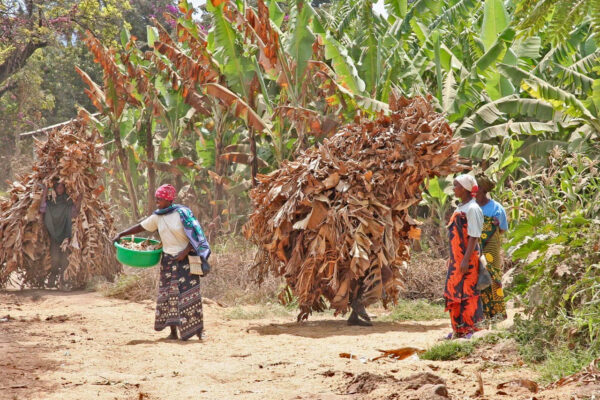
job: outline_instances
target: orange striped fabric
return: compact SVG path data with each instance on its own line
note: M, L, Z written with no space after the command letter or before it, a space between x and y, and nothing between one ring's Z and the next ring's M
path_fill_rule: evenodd
M479 330L477 326L483 319L482 305L479 292L476 288L478 278L479 260L480 251L478 245L469 260L469 268L466 274L461 273L460 266L467 246L468 236L467 231L468 227L465 213L455 212L452 216L448 226L449 231L450 253L444 296L446 301L446 311L449 311L454 333L460 336Z

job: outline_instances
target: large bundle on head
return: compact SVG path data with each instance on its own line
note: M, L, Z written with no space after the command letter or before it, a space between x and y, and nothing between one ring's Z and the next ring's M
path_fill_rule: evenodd
M346 312L350 301L358 297L365 305L381 299L384 303L396 301L401 281L401 267L409 258L408 241L421 235L416 223L408 214L408 208L421 200L422 184L426 178L454 173L461 170L458 153L462 141L453 138L451 130L443 116L434 111L428 99L420 97L414 99L394 98L390 103L390 115L380 117L375 121L363 121L345 126L321 145L308 150L294 161L265 176L259 176L259 185L250 192L255 208L245 228L246 237L259 246L255 269L260 280L269 273L284 277L292 294L296 296L301 310L299 318L305 319L312 310L322 310L325 298L337 312Z
M81 122L74 122L48 133L48 141L37 143L37 158L32 172L12 183L7 200L0 202L0 287L5 286L12 273L20 284L35 287L42 287L51 268L50 259L50 239L39 211L44 185L51 187L56 180L64 183L69 196L80 203L79 211L72 221L72 237L63 242L62 247L69 250L68 265L65 271L65 278L76 286L84 285L92 276L102 275L110 279L121 269L116 261L110 237L114 234L113 221L108 205L98 198L103 189L100 179L102 168L101 141L96 133Z

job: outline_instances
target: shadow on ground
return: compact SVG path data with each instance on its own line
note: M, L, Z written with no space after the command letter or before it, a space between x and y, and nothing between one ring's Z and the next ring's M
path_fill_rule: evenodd
M89 294L89 291L82 290L74 291L65 291L49 289L24 289L22 290L12 290L0 291L0 294L12 295L22 300L27 300L36 301L41 300L47 297L71 297L76 298L84 295Z
M142 339L138 340L132 340L126 343L126 345L136 345L147 344L166 343L174 345L184 345L203 344L203 342L194 337L186 341L178 340L172 340L164 338L153 340Z
M313 321L276 324L272 323L267 325L254 325L249 327L246 331L253 331L261 335L277 335L284 334L312 338L322 338L336 336L362 336L372 334L378 334L392 332L426 332L450 327L449 322L429 323L407 322L373 322L373 327L352 326L348 326L345 320L320 320Z

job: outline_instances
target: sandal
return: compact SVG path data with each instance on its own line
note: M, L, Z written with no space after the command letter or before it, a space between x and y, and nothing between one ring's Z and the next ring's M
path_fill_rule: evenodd
M452 340L454 337L454 332L451 332L449 333L442 338L442 340Z

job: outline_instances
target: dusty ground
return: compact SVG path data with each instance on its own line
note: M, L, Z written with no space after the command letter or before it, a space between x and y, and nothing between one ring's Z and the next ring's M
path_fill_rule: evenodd
M229 319L232 310L212 304L205 305L205 323L208 336L203 342L193 339L186 343L162 341L168 332L153 332L153 302L136 303L106 298L97 293L84 292L64 293L53 291L0 292L0 376L0 399L150 399L409 399L570 399L572 391L534 393L515 386L497 389L499 383L521 378L536 379L535 375L520 362L513 346L505 342L488 348L465 360L449 362L419 360L416 356L400 361L387 360L367 361L378 354L377 349L394 349L406 346L428 348L450 329L447 320L423 322L375 322L375 327L348 327L343 319L329 315L313 316L307 323L295 324L293 315L254 320ZM476 397L478 373L483 379L484 397ZM341 352L356 354L358 359L339 358ZM429 373L403 380L417 373Z

